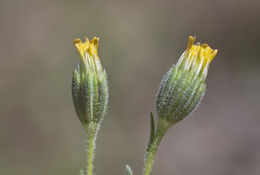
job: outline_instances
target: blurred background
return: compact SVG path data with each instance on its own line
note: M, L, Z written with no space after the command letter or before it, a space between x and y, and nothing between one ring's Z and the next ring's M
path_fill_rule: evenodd
M219 52L212 63L207 78L207 91L198 111L194 112L192 116L186 118L169 131L159 147L152 174L156 175L260 175L260 114L259 110L260 86L260 19L260 0L211 0L163 0L159 1L151 0L73 0L0 0L0 166L0 175L77 175L84 164L85 159L84 142L85 138L84 131L73 109L71 94L71 79L74 68L79 60L79 56L73 45L73 39L97 36L100 38L99 53L102 63L108 74L110 99L109 109L101 128L97 141L97 149L95 163L95 174L100 175L104 174L123 175L125 164L130 164L136 174L141 174L145 149L149 135L149 113L153 112L156 117L155 104L157 91L163 76L178 59L185 49L189 35L197 35L197 41L206 42L213 48L217 48Z

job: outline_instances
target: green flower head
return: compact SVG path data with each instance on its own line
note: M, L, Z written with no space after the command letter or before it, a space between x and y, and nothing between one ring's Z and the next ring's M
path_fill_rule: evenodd
M74 40L74 44L78 51L80 55L80 62L76 67L73 73L72 84L72 94L75 110L79 119L83 124L87 124L90 122L94 122L99 123L103 118L107 108L108 98L108 93L107 78L105 70L103 70L100 60L97 53L99 38L95 37L90 42L87 37L86 40L83 44L80 39Z
M167 123L174 124L189 115L200 102L204 94L206 88L205 81L209 67L210 63L217 54L217 50L213 50L206 44L194 44L195 37L190 36L188 40L187 48L182 55L175 66L174 64L163 79L159 91L157 101L157 110L159 119L164 119Z

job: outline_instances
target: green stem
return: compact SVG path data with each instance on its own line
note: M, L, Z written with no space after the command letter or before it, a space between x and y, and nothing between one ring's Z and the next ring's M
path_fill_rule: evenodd
M94 123L89 123L87 127L86 126L87 138L87 160L86 171L86 175L92 175L93 173L94 164L95 152L95 145L96 139L98 128L98 124Z
M152 166L156 152L162 139L166 132L168 127L163 126L162 123L159 123L155 134L153 138L152 137L152 141L148 144L146 152L145 159L144 170L143 175L149 175L151 174Z

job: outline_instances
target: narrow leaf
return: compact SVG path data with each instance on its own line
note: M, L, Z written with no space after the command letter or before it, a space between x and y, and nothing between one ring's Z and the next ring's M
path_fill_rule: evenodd
M125 171L125 175L133 175L133 173L130 166L128 165L126 165Z
M153 139L154 135L154 118L152 113L151 111L150 118L150 143Z
M84 175L83 170L81 168L80 173L79 175Z
M149 151L151 144L154 138L155 133L154 128L155 130L154 125L154 118L152 112L150 114L150 134L149 143L146 149L147 153Z

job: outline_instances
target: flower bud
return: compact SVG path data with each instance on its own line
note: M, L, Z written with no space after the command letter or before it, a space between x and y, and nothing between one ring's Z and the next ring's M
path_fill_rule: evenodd
M163 79L159 91L157 101L157 110L159 119L163 119L168 123L173 124L181 120L191 113L201 100L204 94L206 88L205 81L210 63L213 59L217 53L217 50L213 50L206 44L194 44L195 38L191 36L189 36L187 48L182 55L175 66L174 64Z
M108 95L107 76L105 70L103 70L100 60L97 53L99 39L95 36L92 41L89 41L87 37L86 40L83 44L80 39L74 40L74 44L80 55L80 61L76 67L73 73L72 84L72 95L74 106L76 112L78 117L83 124L87 124L91 122L99 123L103 118L107 108L108 100Z

